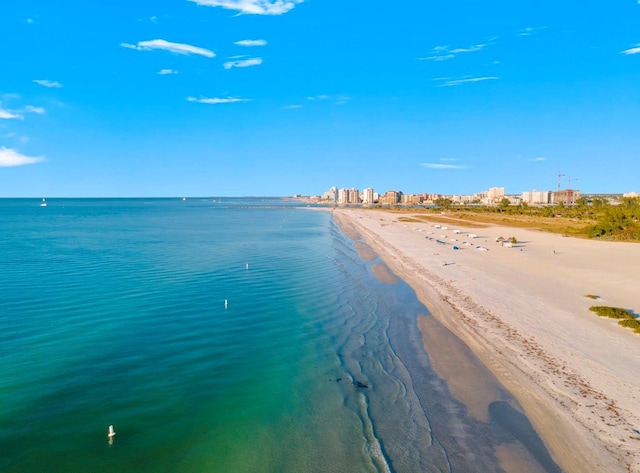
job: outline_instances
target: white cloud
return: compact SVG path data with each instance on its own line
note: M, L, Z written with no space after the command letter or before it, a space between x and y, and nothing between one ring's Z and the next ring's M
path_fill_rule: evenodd
M544 157L535 157L537 158L533 158L528 161L538 162L541 162L546 160L546 158Z
M162 39L153 39L155 40L141 41L136 45L128 43L121 43L121 47L143 51L153 50L157 49L169 51L177 54L188 55L193 54L200 55L211 58L215 57L215 53L207 49L186 44L170 42Z
M27 18L29 19L26 19L26 22L29 24L33 24L34 22L35 21L31 18Z
M478 45L473 45L467 48L458 48L448 51L452 54L458 54L463 53L476 52L482 50L485 46L486 48L486 44L476 44Z
M432 169L464 169L465 167L466 166L449 164L435 163L422 163L421 166Z
M484 77L469 77L461 79L453 80L448 80L439 85L442 87L454 86L467 83L472 83L491 80L498 80L500 77L492 76L486 76Z
M524 28L518 31L517 34L521 36L530 36L538 32L547 28L546 26L541 26L543 27L530 27Z
M298 4L303 2L303 0L188 0L202 6L220 7L232 10L236 10L243 14L274 15L279 15L287 12L291 10Z
M285 109L297 109L302 108L302 105L296 104L291 104L293 105L289 105L282 107Z
M0 167L13 167L25 165L33 164L44 161L44 157L31 157L23 155L15 150L6 148L4 147L0 147Z
M159 75L173 75L178 74L178 72L177 70L169 69L162 69L156 73Z
M464 48L456 48L452 49L448 46L436 46L431 53L434 53L430 56L422 58L417 58L420 60L429 60L442 61L454 58L455 56L459 54L476 52L481 50L485 48L489 43L485 43L481 44L472 45L468 47Z
M45 114L46 110L42 107L37 107L29 105L26 105L24 109L25 112L39 114Z
M49 88L59 88L63 87L62 84L56 81L52 81L43 79L37 79L39 80L34 80L32 81L42 86Z
M246 102L251 99L244 99L235 97L217 98L208 98L204 97L200 98L191 97L187 97L187 101L191 102L207 104L220 104L242 102Z
M222 66L226 69L237 68L241 68L255 66L262 64L263 60L260 58L251 58L249 59L234 61L225 62Z
M640 43L638 43L638 44L631 48L621 51L621 54L628 55L640 54Z
M252 40L246 39L248 40L243 40L235 42L234 44L241 46L250 47L265 46L268 42L264 39Z
M25 118L23 116L12 111L0 108L0 119L21 119Z
M314 100L326 100L330 98L330 97L331 96L327 95L322 94L324 95L311 96L307 97L307 100L313 101Z
M456 56L452 54L445 54L443 55L437 55L419 58L417 59L422 60L429 60L442 61L454 58Z

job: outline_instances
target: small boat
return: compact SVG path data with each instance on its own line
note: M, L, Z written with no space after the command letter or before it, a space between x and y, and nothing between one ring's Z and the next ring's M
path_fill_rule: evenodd
M116 435L113 425L109 425L108 430L107 437L108 435L108 441L110 446L113 445L115 435Z
M41 203L40 204L41 207L47 207L48 205L45 199L46 198L43 198Z

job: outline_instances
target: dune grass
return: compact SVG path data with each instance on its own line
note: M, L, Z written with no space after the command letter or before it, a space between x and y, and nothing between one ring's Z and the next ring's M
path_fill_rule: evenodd
M635 333L640 334L640 321L636 319L632 312L626 309L606 306L593 306L589 309L601 317L613 318L618 320L618 324L624 327L631 328Z

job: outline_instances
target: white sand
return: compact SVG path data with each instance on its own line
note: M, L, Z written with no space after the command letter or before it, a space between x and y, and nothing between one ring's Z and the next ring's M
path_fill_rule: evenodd
M436 317L462 339L518 400L560 466L568 472L640 472L640 436L631 429L640 429L640 336L629 329L618 326L615 320L600 318L587 309L594 304L627 308L640 313L640 244L589 241L529 230L491 226L484 228L467 228L448 224L449 230L435 229L431 223L409 223L397 221L400 215L376 210L335 210L336 218L347 217L390 267L416 290L417 295ZM513 248L504 248L493 240L499 236L514 236L522 243ZM599 300L588 300L587 294L599 295ZM447 245L436 244L435 238L442 240L446 237ZM466 233L477 233L479 237L471 240ZM478 251L476 245L485 246L490 251ZM459 235L454 234L453 228L464 231ZM474 246L462 245L465 240ZM454 252L453 245L462 249Z

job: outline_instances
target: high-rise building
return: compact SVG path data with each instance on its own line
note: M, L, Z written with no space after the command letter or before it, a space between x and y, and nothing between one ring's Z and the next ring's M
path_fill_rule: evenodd
M532 191L527 191L523 192L521 196L522 202L529 204L550 204L550 197L551 191L536 191L535 189Z
M362 199L363 203L367 204L371 204L375 203L375 194L373 189L371 188L365 188L363 192L363 197Z
M322 196L322 200L325 200L331 202L336 202L338 198L338 191L336 187L331 187L330 189L325 192Z

